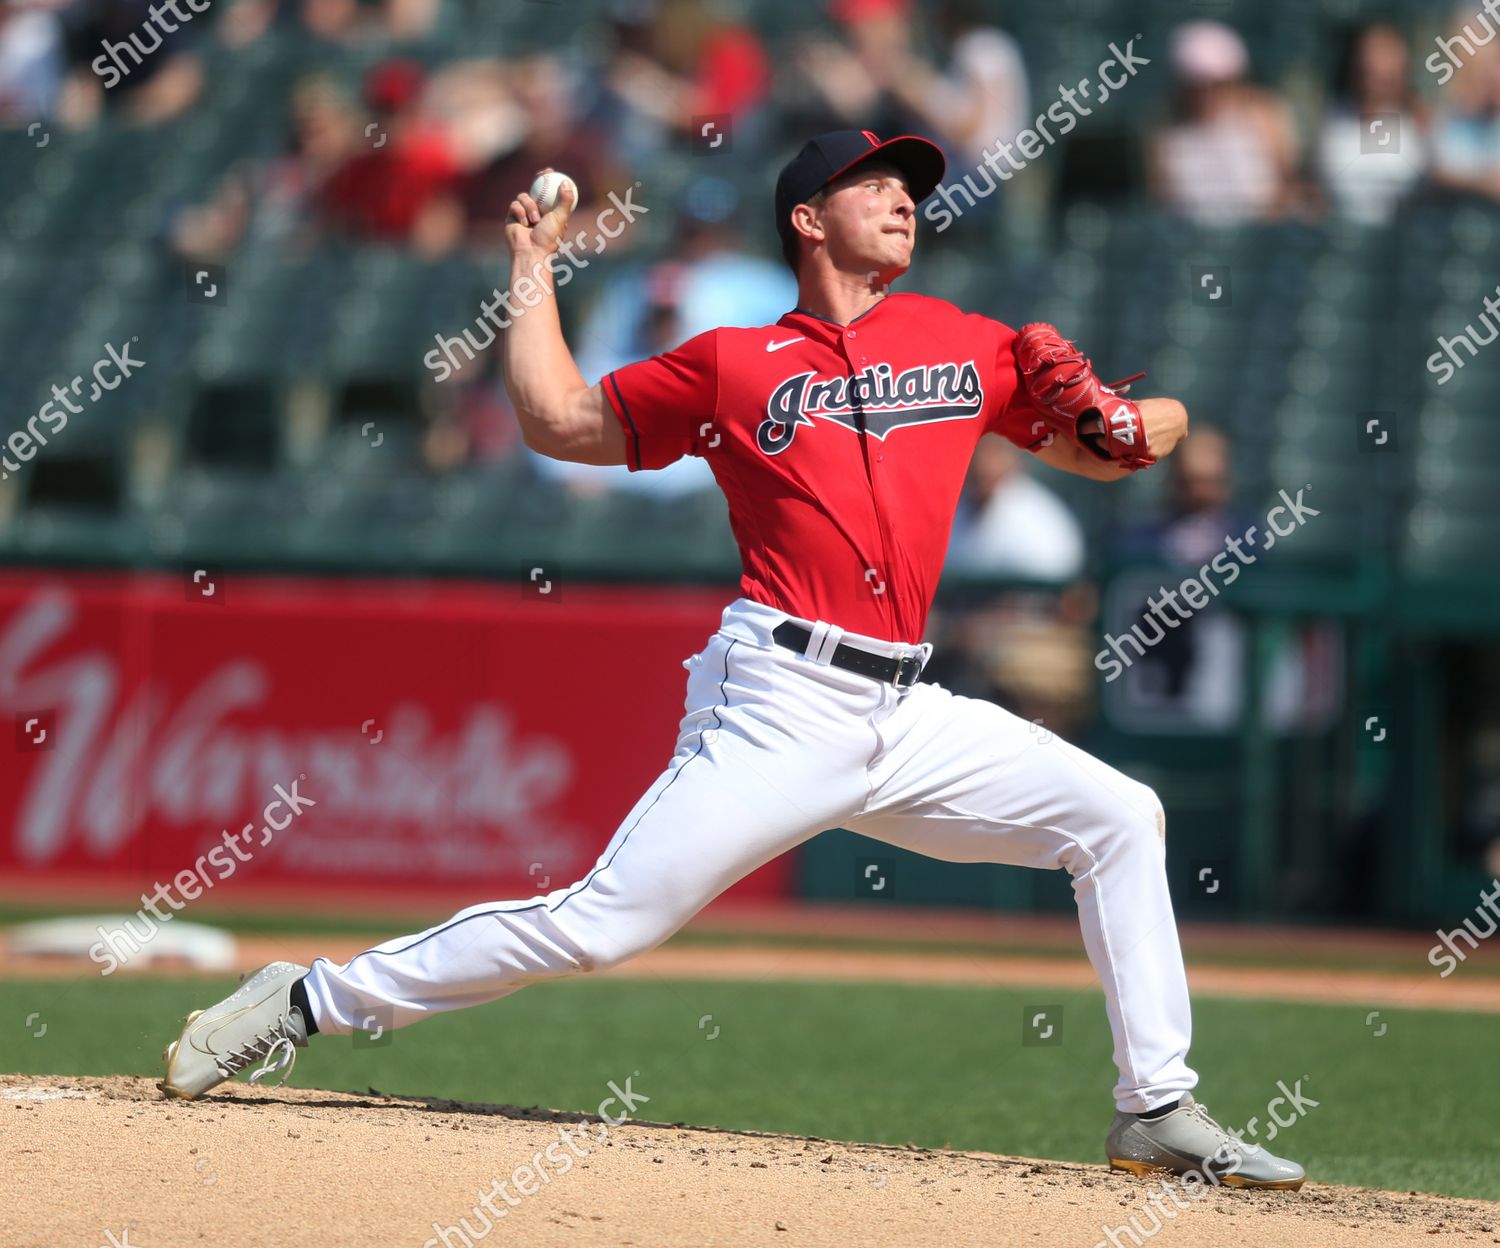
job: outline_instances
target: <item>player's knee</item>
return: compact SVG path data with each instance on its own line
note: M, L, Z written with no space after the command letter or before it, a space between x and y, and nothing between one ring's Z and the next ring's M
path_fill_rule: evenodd
M1120 813L1119 821L1126 840L1159 848L1165 844L1165 815L1163 805L1155 791L1149 786L1133 781L1126 794Z
M554 955L550 960L554 967L554 974L564 976L588 974L615 964L616 943L611 939L606 926L581 913L549 913L543 921L541 935L546 944L552 947Z
M639 922L640 916L631 916L637 921L621 921L621 916L611 916L610 921L592 922L574 932L567 951L574 968L572 974L584 974L606 971L623 964L655 948L671 935L676 927L662 916L657 916L660 921Z
M555 945L562 950L570 964L566 974L585 974L612 969L657 947L681 927L699 908L679 900L675 905L665 902L648 910L629 902L619 888L602 884L598 874L566 891L566 901L548 913L548 929Z
M620 936L609 936L602 934L593 942L588 966L580 969L596 972L608 970L626 963L656 947L665 939L667 934L637 932Z
M1140 815L1139 820L1142 832L1151 836L1159 843L1165 845L1166 824L1164 807L1156 792L1149 786L1142 784L1139 788L1139 800L1136 805Z
M566 960L562 975L582 975L604 970L618 963L614 947L603 933L588 932L577 935L560 946Z

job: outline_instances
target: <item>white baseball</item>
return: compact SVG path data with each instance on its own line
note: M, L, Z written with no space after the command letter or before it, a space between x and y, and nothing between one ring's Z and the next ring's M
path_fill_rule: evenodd
M550 212L562 203L561 188L566 185L572 188L573 206L578 206L578 188L570 176L555 170L538 175L529 192L543 214Z

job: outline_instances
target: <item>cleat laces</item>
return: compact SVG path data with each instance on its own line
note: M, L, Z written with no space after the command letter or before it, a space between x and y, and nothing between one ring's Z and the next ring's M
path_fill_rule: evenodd
M295 1063L295 1048L290 1038L284 1037L275 1041L266 1052L264 1064L250 1075L248 1083L257 1084L268 1075L279 1074L283 1077L273 1086L279 1086L284 1083Z
M241 1048L230 1051L219 1064L221 1073L227 1078L239 1073L255 1061L263 1058L263 1064L250 1075L248 1083L257 1084L269 1075L282 1074L275 1087L283 1084L295 1063L295 1044L289 1032L289 1021L284 1017L279 1019L275 1027L254 1037Z

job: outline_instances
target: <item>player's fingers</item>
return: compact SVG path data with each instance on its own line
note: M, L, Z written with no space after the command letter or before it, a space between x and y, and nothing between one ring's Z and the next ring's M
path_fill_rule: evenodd
M534 225L540 222L542 215L535 201L529 193L523 192L518 197L518 201L521 205L525 214L525 223Z
M534 173L538 177L542 177L552 171L552 166L548 165L544 168L539 169ZM522 197L531 207L535 207L535 199L531 199L531 192L527 191ZM537 208L537 213L531 220L532 226L539 221L543 215L541 208Z

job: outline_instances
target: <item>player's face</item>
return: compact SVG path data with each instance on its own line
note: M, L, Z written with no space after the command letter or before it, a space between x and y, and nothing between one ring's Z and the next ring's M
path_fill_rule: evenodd
M891 166L873 162L829 184L822 214L829 256L836 268L845 272L876 273L886 283L910 268L916 233L916 207L903 176Z

